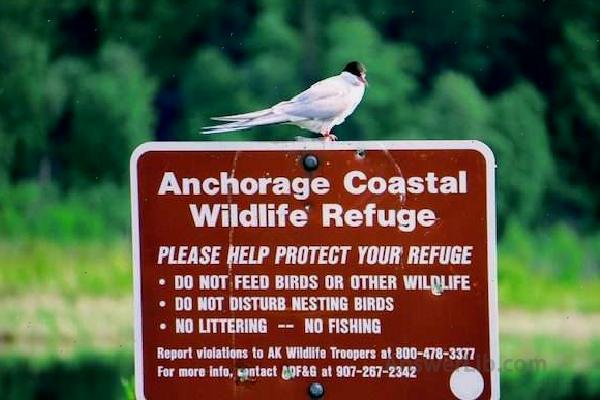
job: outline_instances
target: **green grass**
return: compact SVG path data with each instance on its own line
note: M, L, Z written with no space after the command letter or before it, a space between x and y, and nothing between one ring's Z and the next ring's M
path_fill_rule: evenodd
M600 337L596 337L589 340L579 341L567 340L555 337L541 335L527 336L505 334L500 337L500 353L503 369L500 373L516 373L533 369L541 371L566 368L572 371L586 371L600 368Z
M600 280L583 281L578 283L565 283L543 277L525 271L518 274L518 279L514 277L510 280L504 279L499 282L499 297L500 307L525 309L530 311L555 310L568 310L579 311L588 313L600 311Z
M88 350L110 352L116 349L125 350L133 348L133 313L131 296L117 297L85 297L74 299L64 298L47 294L37 295L31 294L8 298L0 298L0 357L13 354L25 355L34 358L42 358L49 355L55 357L70 358L75 354Z
M57 398L90 398L131 399L132 385L132 316L131 304L132 284L131 250L129 240L122 238L111 242L87 241L75 244L40 239L0 241L0 391L6 399L33 399L45 395ZM501 307L524 310L539 318L541 310L559 310L567 317L571 311L594 313L600 312L600 281L595 273L586 272L594 261L586 247L592 241L581 241L581 249L575 246L576 241L568 230L532 241L532 235L509 232L508 239L500 245L499 290ZM578 341L537 331L531 334L502 334L501 339L501 359L505 361L501 373L503 398L590 399L600 397L600 338L594 335ZM563 263L575 271L556 271L556 262ZM574 256L575 264L565 261L564 251ZM585 263L580 269L577 262Z
M501 398L507 399L600 399L600 337L595 337L590 340L580 341L565 340L547 336L534 336L528 337L512 335L501 335L500 342L500 352L503 368L500 372L501 380Z
M110 242L85 242L77 244L59 244L48 240L8 241L0 242L0 297L7 297L30 293L48 293L69 298L92 296L112 296L119 297L130 294L132 289L132 275L130 242L124 238Z
M498 254L499 301L502 307L519 308L535 311L546 309L573 310L588 312L600 312L600 234L582 236L566 225L560 224L533 233L514 221L508 227L499 245Z
M130 296L132 291L131 245L129 239L121 238L109 242L101 241L85 241L77 244L56 242L40 239L0 241L0 298L33 293L46 293L66 298L93 297L117 297ZM501 307L525 309L535 311L549 309L600 312L600 277L594 272L597 260L587 248L598 241L586 240L577 248L578 238L562 228L556 232L551 231L548 237L535 238L521 230L509 231L499 249L499 299ZM556 260L564 263L566 267L577 271L557 271ZM571 254L582 266L564 261L569 256L562 253Z

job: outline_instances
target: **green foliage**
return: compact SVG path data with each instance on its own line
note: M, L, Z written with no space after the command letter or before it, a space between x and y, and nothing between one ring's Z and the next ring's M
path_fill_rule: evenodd
M247 92L238 89L242 82L237 72L227 57L215 49L201 49L194 57L182 79L182 96L184 100L184 120L181 131L181 139L188 139L197 138L201 127L207 124L210 117L235 113L244 109L243 105L248 103ZM228 96L221 96L221 93L228 93Z
M345 1L327 0L286 1L282 0L201 1L135 0L0 1L0 238L0 290L5 301L31 293L55 294L65 297L122 297L131 292L128 195L126 187L129 155L134 146L146 140L170 138L194 140L287 140L306 133L288 125L208 137L197 135L211 116L251 111L288 98L321 77L338 73L346 62L356 59L366 63L370 85L358 110L335 132L343 139L480 139L493 148L498 166L498 206L500 225L505 226L499 247L499 290L501 306L537 310L552 308L596 312L600 309L600 236L597 232L600 213L600 156L600 63L599 38L600 2L592 0L525 2L518 0L499 2L472 0ZM132 398L133 381L118 378L131 376L130 354L125 355L126 365L96 355L67 364L57 362L40 366L4 358L0 366L0 397L9 399L46 398ZM502 398L597 398L600 391L597 367L581 372L565 369L583 354L598 354L597 343L581 350L554 341L504 337L502 353L519 357L532 348L543 348L556 359L561 370L502 372ZM56 329L57 317L46 309L35 316L45 328ZM23 317L14 307L4 307L0 323Z
M128 193L126 189L110 183L100 184L85 190L72 191L63 195L55 186L41 186L34 182L27 182L18 185L0 187L0 196L3 200L0 204L0 236L7 238L39 238L46 237L59 242L76 242L88 240L109 240L115 237L119 238L129 234L129 224Z
M499 297L502 305L516 307L523 307L535 309L550 308L592 311L600 309L600 296L596 295L600 290L600 258L598 258L597 237L583 238L567 225L559 225L532 233L521 224L513 220L509 222L498 252L499 264L498 271ZM574 296L578 291L581 295Z
M510 215L528 224L541 212L540 207L554 172L552 156L550 151L548 134L545 123L545 115L546 109L543 98L530 83L519 83L494 98L491 105L491 128L495 135L488 140L496 154L498 167L499 195L499 213L502 222Z
M51 294L68 298L96 297L103 296L122 297L131 293L131 260L130 245L128 241L121 239L108 242L94 242L74 244L60 244L47 240L36 240L4 241L0 243L0 250L3 256L0 272L0 293L6 297L31 294Z
M597 34L592 27L582 22L569 21L563 28L563 43L557 47L554 53L555 62L565 68L565 75L560 82L560 91L567 97L562 100L568 103L566 112L556 116L559 120L558 126L564 129L566 123L561 119L580 118L596 135L600 135L600 100L597 95L600 90L600 51L597 39ZM566 134L561 129L560 134Z
M12 164L12 160L14 151L14 144L15 138L9 135L5 132L1 120L0 122L0 185L4 185L7 184L9 176L9 169Z
M421 110L420 130L416 132L415 137L450 139L478 139L490 146L494 152L498 168L498 213L501 226L510 215L529 223L537 216L540 210L539 206L549 186L553 165L549 145L548 133L544 121L545 107L542 96L529 83L519 83L488 101L472 80L466 76L455 72L448 72L440 75L434 83L430 96L425 100Z
M406 27L405 35L410 42L418 44L424 51L426 57L434 58L442 52L446 55L433 65L436 70L445 67L459 66L471 72L487 66L488 59L481 54L480 49L486 28L486 21L485 14L488 10L487 4L474 0L420 1L409 1L409 5L404 12L410 12L410 22Z
M247 42L247 48L254 56L244 66L244 78L252 94L260 99L261 108L287 98L302 89L301 81L302 65L302 41L299 33L290 26L281 12L273 11L267 11L257 17Z
M358 139L396 138L406 135L414 121L414 107L411 102L418 88L417 77L421 68L421 61L419 51L408 43L393 43L385 41L369 22L359 17L337 17L328 25L327 38L330 46L327 50L326 68L327 74L336 74L348 61L359 60L367 66L369 87L357 113L349 118L349 127L345 125L338 128L344 137L349 136ZM385 87L387 90L372 90L378 87Z
M600 194L597 183L597 177L600 173L600 158L595 155L600 144L600 55L598 30L583 21L567 21L562 29L562 41L554 47L551 54L553 62L561 77L557 82L553 102L560 111L551 113L551 119L556 129L556 137L553 144L557 154L563 160L560 164L563 169L562 174L568 184L557 182L562 194L571 202L588 213L593 213L596 206L595 216L599 215L597 199Z
M598 19L600 8L595 1L543 2L454 0L443 2L431 0L397 3L383 0L338 2L330 0L292 3L279 0L207 1L183 1L175 8L168 0L130 1L105 0L56 2L19 0L0 4L0 181L15 182L37 176L59 182L65 190L105 180L124 184L129 151L139 142L156 138L199 139L198 132L212 116L259 109L288 98L320 77L339 72L344 63L357 58L368 66L370 86L360 107L338 131L343 139L453 138L481 139L493 148L499 164L499 207L501 222L512 216L532 225L540 222L542 213L577 219L579 227L597 227L600 194L594 181L600 173L600 158L593 153L600 143ZM284 126L201 138L211 140L249 140L284 139L308 133Z
M429 97L425 100L421 114L420 130L422 135L427 138L450 139L479 139L487 142L497 136L496 132L491 132L490 121L492 110L486 99L471 79L465 75L454 72L447 72L440 75L435 81Z
M45 84L45 74L48 67L48 48L46 44L13 24L0 20L0 170L0 175L5 175L9 172L18 176L29 176L37 172L40 158L46 151L48 133L48 119L46 111L46 100L43 89Z
M11 181L45 174L67 186L79 186L97 178L123 182L127 152L135 143L152 138L154 122L161 117L161 137L194 138L209 116L256 109L286 98L321 76L338 72L345 62L358 58L367 64L371 85L360 108L341 129L340 137L355 139L446 137L483 138L499 154L501 211L533 222L547 191L549 174L553 180L547 210L582 220L582 226L595 226L600 195L592 183L600 171L599 158L592 152L599 144L598 70L600 66L597 22L600 12L597 2L586 0L529 3L511 0L500 3L470 0L389 2L384 0L335 2L331 0L294 3L277 0L248 0L225 3L217 1L183 1L175 8L168 0L151 0L144 2L108 0L55 2L18 0L0 4L0 176ZM282 127L221 136L217 138L287 138L298 130ZM164 93L174 97L172 114L164 118ZM523 163L522 150L528 146L536 152ZM520 166L509 172L501 171L508 164ZM530 198L522 196L534 181ZM529 180L523 171L533 171Z
M80 81L73 94L73 108L72 137L68 145L67 162L72 166L73 180L87 182L105 179L123 183L127 176L129 155L138 144L150 140L154 119L152 104L155 88L153 81L146 76L143 66L133 52L128 47L109 43L101 51L95 69Z
M135 390L134 381L134 376L128 379L122 378L121 377L121 381L123 390L123 396L125 400L135 400Z
M134 0L103 0L89 2L98 27L107 42L124 42L139 51L151 71L166 79L170 79L182 71L193 52L195 42L201 37L213 37L220 40L231 32L223 31L236 25L235 17L242 22L244 9L242 4L213 0L191 1L180 1L175 5L169 0L138 1ZM231 14L233 21L227 27L221 19L226 13Z

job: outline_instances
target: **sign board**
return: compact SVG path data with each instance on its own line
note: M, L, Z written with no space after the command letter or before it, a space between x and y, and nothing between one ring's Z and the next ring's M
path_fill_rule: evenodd
M131 160L131 183L135 298L136 393L139 399L360 399L436 398L485 399L499 398L496 256L493 153L483 144L475 141L394 141L390 142L358 142L148 143L136 148Z

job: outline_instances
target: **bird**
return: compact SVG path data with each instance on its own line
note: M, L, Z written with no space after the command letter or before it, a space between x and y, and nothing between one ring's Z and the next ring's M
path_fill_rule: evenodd
M201 128L203 134L212 134L244 130L259 126L282 124L291 124L321 135L325 141L334 141L338 139L332 132L333 127L343 123L346 118L351 115L362 100L368 82L366 78L367 71L364 65L356 60L347 63L341 73L319 81L289 100L280 102L269 108L252 112L228 116L212 117L212 120L220 121L225 123Z

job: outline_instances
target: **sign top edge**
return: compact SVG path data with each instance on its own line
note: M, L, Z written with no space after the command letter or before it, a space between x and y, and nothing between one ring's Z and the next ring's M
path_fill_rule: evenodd
M136 164L139 158L144 154L151 151L284 151L288 150L293 151L302 150L306 151L315 150L370 150L474 150L479 152L485 159L489 167L495 166L495 158L491 149L483 142L476 140L384 140L382 141L344 141L336 142L314 141L283 141L223 142L212 141L208 142L162 142L154 141L142 143L135 148L131 156L130 163L133 168Z

